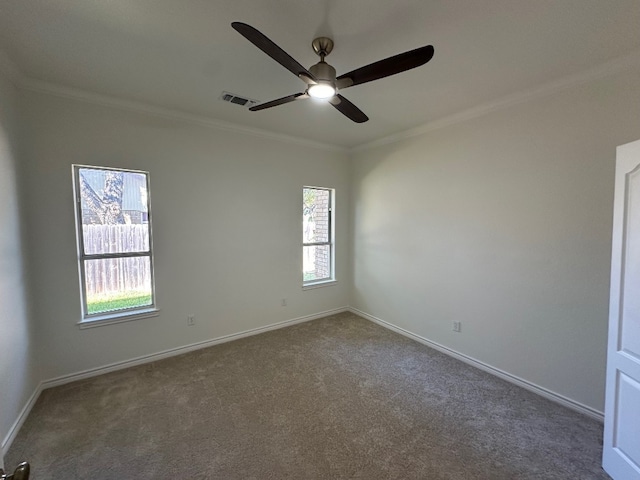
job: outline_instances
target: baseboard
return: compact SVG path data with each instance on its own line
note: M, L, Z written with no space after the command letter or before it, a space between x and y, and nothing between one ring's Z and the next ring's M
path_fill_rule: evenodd
M412 339L461 361L498 377L541 396L604 423L604 413L593 408L576 401L504 371L471 357L397 326L391 323L369 314L356 308L350 307L349 311L390 330Z
M107 365L61 376L40 382L22 410L2 443L2 455L1 462L38 398L41 392L46 389L116 371L135 366L160 360L216 345L282 328L349 311L349 307L343 307L279 322L268 325L191 344Z
M339 308L275 323L268 325L191 344L151 354L138 357L132 359L74 373L54 378L43 382L43 389L49 388L131 367L148 363L183 354L197 350L243 338L309 321L347 311L349 311L348 306Z
M360 316L377 324L455 358L569 408L602 422L604 421L604 413L537 385L516 376L425 338L358 309L351 307L343 307L314 314L300 317L232 334L123 361L58 377L40 382L24 406L2 443L1 448L0 468L5 455L37 400L41 392L45 389L123 369L159 360L243 338L348 311Z
M36 387L34 391L25 404L17 418L14 422L6 436L3 440L1 447L0 468L4 468L4 458L19 431L43 390L43 384L41 381Z

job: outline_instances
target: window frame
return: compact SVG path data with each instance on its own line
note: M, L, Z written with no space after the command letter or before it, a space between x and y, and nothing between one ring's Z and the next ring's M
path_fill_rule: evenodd
M320 279L304 280L304 270L302 273L302 289L309 289L336 284L335 263L335 189L333 188L305 185L303 187L303 200L304 198L304 189L324 190L329 192L328 223L328 240L325 242L302 242L302 254L304 259L304 253L305 247L318 246L329 246L329 251L330 259L329 263L330 267L330 276ZM304 231L302 236L304 240ZM304 217L303 222L304 225Z
M76 239L77 255L81 304L81 320L77 323L82 328L86 328L157 316L159 312L156 300L153 244L150 175L148 171L132 169L76 164L72 164ZM82 224L82 203L80 183L80 169L88 169L139 174L145 175L147 220L149 239L149 248L145 251L95 254L86 254ZM142 306L120 309L108 312L88 313L86 289L86 274L85 261L90 260L133 258L149 257L151 296L151 304Z

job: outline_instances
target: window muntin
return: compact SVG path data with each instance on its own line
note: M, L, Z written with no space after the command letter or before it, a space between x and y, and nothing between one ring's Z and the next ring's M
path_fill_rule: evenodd
M76 222L83 321L93 321L147 312L155 308L155 299L153 273L152 233L149 196L149 172L100 167L73 165L76 206Z
M307 285L334 280L334 254L333 209L334 193L332 189L313 187L303 187L303 285Z

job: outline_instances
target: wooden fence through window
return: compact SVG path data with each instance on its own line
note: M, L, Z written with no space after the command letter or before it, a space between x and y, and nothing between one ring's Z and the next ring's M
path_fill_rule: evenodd
M149 256L85 260L85 275L86 293L89 297L121 292L151 292L151 273ZM148 224L121 224L112 225L90 224L83 226L83 237L86 254L138 252L145 252L149 250Z

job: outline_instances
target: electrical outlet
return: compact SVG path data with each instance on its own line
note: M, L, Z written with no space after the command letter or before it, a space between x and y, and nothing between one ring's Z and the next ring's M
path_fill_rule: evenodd
M287 305L287 299L285 298L284 297L281 301L281 306L286 307Z
M194 326L196 322L195 321L195 317L192 313L191 315L188 315L187 320L187 325L190 326Z
M461 332L461 322L457 321L454 321L453 324L453 331L459 333Z

